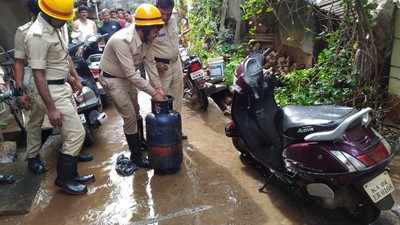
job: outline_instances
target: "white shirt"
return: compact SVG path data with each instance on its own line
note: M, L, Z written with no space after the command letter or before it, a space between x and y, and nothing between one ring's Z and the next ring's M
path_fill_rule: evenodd
M83 22L79 19L74 22L74 24L76 28L77 29L73 31L79 33L76 35L78 35L77 39L81 42L85 41L85 40L87 36L96 34L96 26L95 22L89 19L86 19L86 22Z

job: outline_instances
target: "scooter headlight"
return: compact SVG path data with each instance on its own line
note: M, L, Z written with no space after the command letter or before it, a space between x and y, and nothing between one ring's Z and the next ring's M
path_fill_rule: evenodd
M83 86L82 91L80 94L75 96L76 101L79 103L81 103L88 99L92 99L96 97L95 94L89 87Z

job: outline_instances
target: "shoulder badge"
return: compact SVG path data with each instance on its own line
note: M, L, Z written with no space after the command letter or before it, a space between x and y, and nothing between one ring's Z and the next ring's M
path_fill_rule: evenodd
M33 22L31 21L27 23L19 27L18 26L18 30L23 32L26 31L32 26Z

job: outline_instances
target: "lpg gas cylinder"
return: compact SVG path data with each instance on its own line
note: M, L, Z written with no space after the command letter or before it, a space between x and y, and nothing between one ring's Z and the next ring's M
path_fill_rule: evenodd
M146 116L146 134L149 153L149 159L152 167L155 171L156 174L171 174L179 171L182 161L182 146L181 117L179 113L173 110L173 97L168 95L164 101L156 101L152 100L152 112Z

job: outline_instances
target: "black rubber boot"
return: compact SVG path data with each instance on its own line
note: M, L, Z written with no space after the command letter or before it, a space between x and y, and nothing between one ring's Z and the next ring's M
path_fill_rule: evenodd
M88 162L93 160L95 158L89 153L80 153L77 157L78 162Z
M84 175L80 176L77 170L77 166L75 166L74 171L74 180L82 184L94 183L93 182L95 181L95 177L94 174Z
M58 160L57 171L57 177L55 183L55 184L61 188L61 190L69 194L76 195L80 195L85 194L87 193L87 189L86 185L80 183L75 180L75 178L77 167L77 161L76 157L60 153Z
M28 158L28 167L30 171L37 175L39 175L45 173L47 170L44 162L41 160L39 155L35 156L37 157L32 158Z
M74 181L76 181L82 184L86 184L91 183L95 181L95 176L92 174L80 176L79 175L77 171L77 166L75 166L74 171ZM60 179L56 179L56 181L55 181L57 186L62 186ZM60 171L60 164L57 164L57 172ZM79 162L78 158L77 156L77 159Z
M143 123L143 119L139 114L137 122L138 132L139 140L140 150L143 151L147 151L147 145L144 135L144 128Z
M138 134L134 134L130 135L125 134L129 149L131 153L130 158L131 161L136 164L136 166L144 168L151 168L149 160L148 160L146 155L145 152L141 151L140 149L139 136Z

